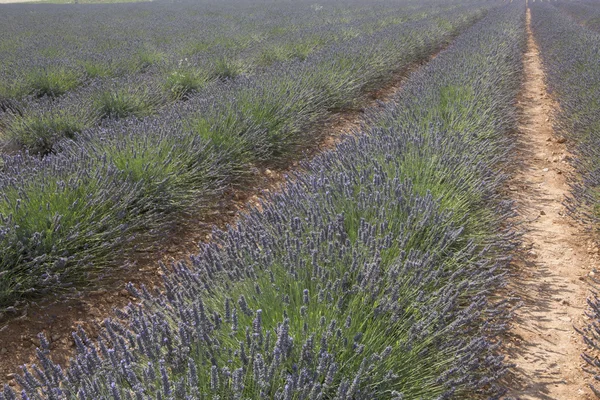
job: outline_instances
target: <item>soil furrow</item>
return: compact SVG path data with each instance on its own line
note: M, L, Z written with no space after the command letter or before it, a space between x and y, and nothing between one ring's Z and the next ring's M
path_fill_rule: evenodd
M586 377L582 371L580 354L585 346L574 328L583 326L587 291L586 278L597 261L597 256L593 254L594 246L583 227L568 215L563 202L569 191L568 178L574 173L570 163L569 142L553 133L552 115L557 106L547 92L538 48L531 30L531 14L527 8L527 48L524 58L524 79L518 104L520 115L517 171L507 187L516 203L519 216L516 222L524 228L522 246L511 281L510 290L521 299L522 305L518 310L507 342L508 362L516 364L510 384L510 397L520 399L592 399L591 392L586 386Z

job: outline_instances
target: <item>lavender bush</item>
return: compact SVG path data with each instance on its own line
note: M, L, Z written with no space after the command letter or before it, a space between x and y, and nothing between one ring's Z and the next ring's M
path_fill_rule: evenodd
M187 261L165 267L165 294L150 293L144 288L128 287L143 302L118 313L119 320L105 320L105 330L97 342L80 330L73 335L79 352L66 370L51 362L50 344L42 337L38 366L27 367L19 378L22 399L244 399L248 398L311 399L496 398L503 393L497 382L507 368L496 348L507 317L506 306L491 295L504 283L505 252L514 244L510 233L503 228L512 208L497 193L503 181L502 167L511 160L511 131L516 127L514 100L519 88L524 37L524 5L513 4L494 10L410 80L391 106L372 114L373 126L362 135L348 139L335 150L305 164L306 172L295 176L282 193L273 195L228 231L214 231L215 242L202 245L199 253ZM6 385L0 399L17 399L17 394Z

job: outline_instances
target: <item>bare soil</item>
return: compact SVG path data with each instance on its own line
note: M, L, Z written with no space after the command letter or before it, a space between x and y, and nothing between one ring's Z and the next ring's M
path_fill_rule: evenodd
M515 176L509 183L508 189L516 203L519 214L517 222L524 230L522 246L509 287L522 301L506 343L509 362L516 364L509 383L509 398L577 400L594 398L585 381L589 379L581 369L582 361L580 354L586 346L573 328L586 326L584 313L588 291L587 277L598 262L598 249L587 234L585 228L569 216L563 203L569 192L568 179L574 178L568 141L553 132L552 115L557 106L547 92L538 48L531 31L531 15L527 9L527 50L524 56L524 80L518 103L520 111L520 123L517 148L519 165Z
M441 49L434 55L395 74L381 87L366 94L363 101L354 108L335 112L330 119L319 128L322 140L287 166L277 170L259 169L250 188L232 189L227 192L216 209L190 218L186 225L171 233L166 245L160 246L158 250L140 254L133 267L113 272L111 281L114 285L97 290L83 292L78 298L47 300L37 303L30 303L21 313L0 320L0 387L5 383L16 386L14 374L19 372L19 365L36 363L35 351L39 344L37 333L43 333L50 342L52 351L51 358L63 367L74 354L75 347L71 334L80 326L92 337L97 337L105 318L115 318L114 310L136 301L124 287L128 281L137 286L142 284L151 289L160 290L162 286L162 272L158 260L167 265L178 260L186 260L196 252L198 243L210 240L213 229L222 228L234 223L251 206L259 206L269 192L276 191L285 183L290 172L299 170L299 160L308 160L322 152L334 148L345 136L357 132L367 121L365 109L376 109L400 91L404 80L410 73L435 57Z

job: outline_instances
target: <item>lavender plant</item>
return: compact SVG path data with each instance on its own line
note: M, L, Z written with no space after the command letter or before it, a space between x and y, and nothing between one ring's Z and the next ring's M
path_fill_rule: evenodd
M524 35L524 4L513 4L494 10L410 80L391 106L372 114L373 127L304 165L306 172L297 174L281 193L274 194L227 231L214 231L215 241L201 246L199 253L186 261L165 267L165 292L161 294L129 286L131 293L143 301L118 313L118 319L104 321L105 330L96 342L80 330L73 335L78 353L65 370L52 362L48 342L42 338L38 365L25 368L18 380L24 399L131 399L274 398L278 399L459 398L502 395L498 380L508 368L496 351L507 313L505 305L491 294L504 283L505 250L512 246L511 234L503 227L511 208L497 193L503 179L503 167L511 158L510 134L516 123L513 101L519 88ZM11 388L6 386L0 400L18 398Z
M174 223L169 216L208 207L215 194L221 192L227 165L222 163L219 154L205 141L195 136L176 133L180 126L172 125L167 129L148 120L145 124L113 127L107 123L107 135L91 147L71 147L60 154L50 156L43 160L20 156L6 158L0 175L2 228L0 242L4 252L0 261L0 282L2 303L7 306L24 297L36 297L68 288L75 284L80 288L105 279L110 270L123 261L123 257L135 250L131 241L139 243L156 239L157 228L166 229ZM138 139L144 134L144 142Z
M81 104L76 107L64 108L47 98L37 102L38 108L22 113L19 105L15 107L17 111L7 113L0 124L3 134L1 147L5 152L13 153L26 148L31 154L48 155L54 148L56 143L64 139L73 139L101 117L94 109Z

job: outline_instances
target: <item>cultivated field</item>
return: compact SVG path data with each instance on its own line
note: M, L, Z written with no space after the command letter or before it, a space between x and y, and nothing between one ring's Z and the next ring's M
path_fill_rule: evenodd
M600 210L600 3L589 0L542 2L487 0L298 0L155 1L151 2L80 4L0 4L0 385L0 400L35 399L591 399L600 392L600 299L595 290L600 253L596 244Z

